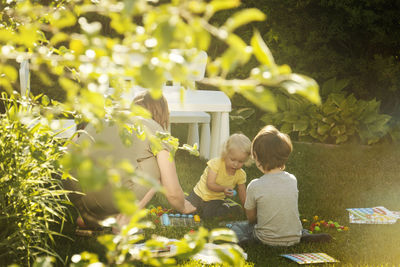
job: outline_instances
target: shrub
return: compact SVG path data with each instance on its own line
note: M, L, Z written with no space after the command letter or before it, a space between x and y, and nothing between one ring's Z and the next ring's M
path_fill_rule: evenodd
M396 22L400 20L400 13L395 11L399 9L399 3L391 0L373 1L340 1L324 0L304 1L290 0L286 1L274 0L267 1L243 0L243 7L256 7L268 15L268 23L258 22L256 26L260 31L278 61L288 63L294 71L303 73L316 79L318 83L322 83L333 77L349 78L349 86L345 89L349 93L354 93L357 99L371 100L375 98L382 102L382 110L388 114L398 113L400 101L400 66L399 62L400 28Z
M29 119L22 114L27 108L19 105L15 99L5 103L7 113L0 115L0 122L0 230L0 260L1 264L17 263L28 267L34 259L41 255L51 255L60 258L55 251L55 238L59 236L64 224L67 211L65 195L56 174L60 174L58 160L63 154L63 148L52 136L50 131L39 124L31 128L22 122Z
M326 82L322 87L321 91L327 96L320 106L316 106L306 102L304 99L282 95L277 96L278 108L280 112L274 114L268 113L261 118L265 123L277 125L284 132L291 135L299 140L306 141L317 141L325 143L330 143L341 144L355 139L360 141L365 144L372 144L377 142L387 135L389 128L390 115L380 114L380 102L374 99L369 101L361 100L357 100L352 93L348 95L341 90L348 84L344 81L337 81L333 79Z

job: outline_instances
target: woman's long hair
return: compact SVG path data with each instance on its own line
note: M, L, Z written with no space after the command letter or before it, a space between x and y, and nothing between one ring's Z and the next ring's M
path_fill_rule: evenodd
M158 99L154 99L149 92L150 91L144 90L146 91L141 92L136 95L134 99L134 103L143 107L147 109L152 115L152 119L154 120L162 126L165 130L168 129L169 121L169 113L168 104L164 96L163 95Z

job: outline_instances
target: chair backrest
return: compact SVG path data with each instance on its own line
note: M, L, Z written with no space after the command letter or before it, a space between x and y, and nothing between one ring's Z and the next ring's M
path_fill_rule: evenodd
M206 52L204 51L200 51L197 55L192 62L189 63L188 68L190 72L188 78L189 80L198 81L202 80L205 76L205 73L208 56Z
M193 88L194 86L195 81L201 81L205 76L206 67L207 63L208 56L206 52L201 50L197 54L191 61L187 62L183 62L181 63L186 64L188 72L187 81L193 83ZM179 82L175 82L173 80L173 85L164 85L163 88L164 91L179 91L181 87ZM178 49L173 49L172 52L179 56L180 55L181 55L183 51ZM167 79L172 80L172 76L171 78L170 75L167 75Z

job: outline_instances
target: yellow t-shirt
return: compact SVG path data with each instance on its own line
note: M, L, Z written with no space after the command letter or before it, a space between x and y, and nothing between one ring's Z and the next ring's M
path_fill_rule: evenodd
M199 181L194 188L194 192L201 198L205 201L215 200L222 199L226 198L224 192L219 192L211 191L207 186L207 180L209 169L213 170L217 175L216 179L216 183L222 186L230 187L234 188L238 184L244 184L246 181L246 174L243 169L237 170L234 175L230 175L226 172L225 161L219 158L214 158L207 162L207 166L204 171Z

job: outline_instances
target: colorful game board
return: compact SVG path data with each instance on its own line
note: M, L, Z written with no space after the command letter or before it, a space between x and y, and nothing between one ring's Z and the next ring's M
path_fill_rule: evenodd
M391 211L393 214L394 215L399 219L400 217L400 211Z
M175 214L163 214L161 217L161 224L164 226L193 227L198 227L200 224L200 218L196 215Z
M337 262L339 261L335 259L325 253L301 253L299 254L284 254L280 255L294 261L299 264L303 264L322 263L330 263Z
M349 213L349 217L350 223L361 224L393 224L397 222L398 216L384 207L380 206L381 207L365 208L356 208L346 209Z

